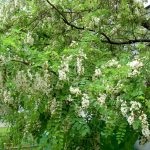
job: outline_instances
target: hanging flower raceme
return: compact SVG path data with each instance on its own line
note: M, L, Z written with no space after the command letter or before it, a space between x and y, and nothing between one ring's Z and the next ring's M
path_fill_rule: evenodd
M105 104L105 99L106 101L107 95L105 94L99 94L98 98L97 99L97 100L101 106Z
M33 87L32 88L36 91L42 92L46 94L47 96L51 90L50 87L50 76L48 72L48 70L44 70L43 75L41 75L41 74L37 72L35 75L33 82Z
M72 59L72 55L71 55L67 57L62 57L61 65L60 66L58 72L59 76L59 80L66 81L64 80L68 80L67 75L68 72L69 74L69 63Z
M141 103L135 101L131 101L130 104L131 104L130 111L133 111L140 110L141 106Z
M8 58L10 57L5 57L4 55L0 55L0 66L7 63L10 59Z
M74 87L70 86L69 91L70 89L70 93L77 96L81 94L81 89L80 91L79 87Z
M148 115L144 114L143 110L142 113L139 117L140 122L141 120L142 126L142 132L143 136L150 140L150 135L149 124L147 120L147 116Z
M121 66L117 60L113 59L109 60L106 64L106 67L117 67L117 68L121 67Z
M121 109L120 107L122 115L126 118L128 123L130 124L128 125L133 125L133 124L137 118L138 119L141 121L142 133L142 135L146 138L150 140L150 135L149 124L147 120L147 115L143 113L145 112L141 111L140 110L142 106L141 103L135 101L131 101L130 103L130 107L128 106L126 101L121 101Z
M81 101L82 108L88 108L90 103L89 100L89 96L88 95L84 93L83 95L82 93L82 103Z
M134 123L135 117L134 113L132 111L131 113L127 118L127 120L130 126L131 125Z
M143 67L143 63L141 62L140 58L136 57L133 61L129 62L128 65L131 69L131 72L129 72L128 76L131 77L135 76L140 74L140 68Z
M29 89L29 85L30 87L26 73L22 70L23 71L18 71L15 78L14 77L14 82L17 88L18 89L22 89L26 90Z
M3 102L8 104L12 104L14 99L13 98L11 95L11 92L7 90L3 90L5 91L2 91L2 96Z
M139 60L141 59L136 58L136 59L129 63L128 65L133 69L138 69L143 66L143 63Z
M121 107L120 108L121 112L124 117L127 117L127 113L129 108L128 109L127 102L125 101L121 103Z
M34 44L34 39L31 33L32 32L28 32L27 34L24 42L27 44L32 45Z
M102 73L100 68L96 68L94 74L92 78L94 81L95 78L99 78L102 74Z
M77 68L77 74L79 75L83 75L84 74L84 70L83 61L85 59L87 59L85 52L84 54L83 51L80 51L77 57L77 62L76 66Z
M81 107L78 108L78 113L79 117L86 118L87 116L87 112L86 114L85 110Z

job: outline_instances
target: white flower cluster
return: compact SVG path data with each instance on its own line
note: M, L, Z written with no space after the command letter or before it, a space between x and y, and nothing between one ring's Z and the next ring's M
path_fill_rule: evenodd
M60 67L58 71L59 76L59 80L67 80L67 74L69 71L69 63L72 59L72 55L69 56L65 58L66 57L62 57L62 59Z
M79 44L75 41L72 41L70 45L70 47L74 47L78 45Z
M122 115L127 118L127 120L130 126L131 125L132 125L135 119L135 114L134 113L135 111L139 111L141 107L141 103L135 101L131 101L130 104L132 106L128 107L130 106L127 106L127 102L126 101L122 101L121 105L121 109L120 107Z
M74 87L70 86L69 91L70 89L70 93L76 95L76 96L81 94L81 92L79 88L78 87Z
M21 113L25 111L25 109L20 105L19 104L18 113Z
M14 77L14 82L15 84L18 89L22 89L27 90L29 88L29 84L26 73L22 70L23 71L18 71L15 78Z
M0 55L0 65L6 64L9 60L9 59L2 55Z
M2 94L3 102L5 103L12 104L13 102L13 97L11 95L10 91L4 90Z
M119 91L123 88L123 84L121 80L120 79L115 87L114 86L113 92L116 93L121 92Z
M131 125L133 124L135 119L135 114L134 116L133 110L128 117L127 115L127 120L130 126Z
M99 78L102 74L102 73L100 68L96 68L94 74L92 78L95 79L95 78Z
M95 25L98 25L100 21L100 18L98 17L92 17L92 19Z
M73 99L70 94L67 98L67 101L72 102L73 100Z
M101 106L105 104L105 99L106 101L107 95L105 94L99 94L99 98L98 96L97 100Z
M150 134L149 125L147 119L147 115L142 112L143 113L139 116L139 120L141 120L142 126L142 132L143 136L150 140Z
M83 95L82 93L82 100L81 98L82 102L81 101L82 108L88 108L90 103L89 100L89 96L88 95L84 93Z
M31 33L29 32L28 32L24 42L27 44L32 45L34 44L34 38L33 38Z
M106 67L115 67L120 68L121 66L117 60L113 59L110 60L106 63Z
M133 62L128 63L128 67L129 65L132 70L128 75L130 77L135 76L140 74L140 70L139 72L140 68L144 65L143 64L139 58L138 57L134 59L136 60L131 61Z
M78 112L79 117L86 118L87 117L87 113L84 111L82 107L79 107Z
M127 117L127 113L129 108L128 107L126 101L123 101L121 104L121 109L120 107L121 112L124 117Z
M22 70L23 71L18 71L14 79L13 80L15 85L18 90L20 90L29 91L33 93L37 91L39 91L45 93L47 95L51 91L50 86L50 73L49 75L48 70L45 69L42 73L36 72L36 74L32 74L28 68L27 72L26 72Z
M140 59L135 59L137 60L134 60L128 64L132 69L137 69L143 66L143 64L144 63L140 62Z
M127 102L125 101L120 101L122 102L121 105L121 112L124 117L126 117L127 121L130 124L128 125L132 125L134 122L136 118L137 120L137 116L139 116L139 120L141 121L142 128L142 132L143 136L147 138L148 139L150 139L150 134L149 125L147 119L147 115L143 113L143 111L141 112L140 110L142 106L141 107L141 103L135 101L131 101L130 104L132 106L128 107L130 106L127 106Z
M140 110L141 106L141 103L135 101L131 101L130 104L131 104L130 111L133 111Z
M15 0L14 1L14 5L15 7L19 6L20 2L21 1Z
M82 96L81 101L82 99L81 103L81 107L79 107L77 111L79 116L80 117L85 118L89 119L87 120L90 120L91 116L88 116L87 108L88 108L90 104L89 97L88 95L84 93L83 95L82 93ZM89 118L87 118L87 117L88 117Z
M78 75L80 75L84 74L84 69L82 61L85 59L87 59L85 52L84 54L83 51L80 51L77 57L77 65L76 63L77 71Z
M40 91L46 94L47 95L48 95L51 89L50 88L50 76L47 69L46 71L45 69L43 76L41 74L37 73L36 73L34 78L33 81L33 87L32 88L36 91Z

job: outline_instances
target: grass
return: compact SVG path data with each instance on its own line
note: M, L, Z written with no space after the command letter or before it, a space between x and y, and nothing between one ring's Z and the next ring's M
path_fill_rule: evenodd
M28 150L32 150L30 149L35 150L37 150L38 149L38 145L34 142L33 143L33 139L30 139L30 141L23 141L20 146L22 147L20 149L19 146L16 145L16 146L11 143L12 144L7 143L4 147L4 140L8 141L7 140L7 133L9 133L9 128L7 127L0 127L0 150L7 149L15 149Z
M6 137L7 134L9 130L9 128L5 127L0 127L0 146L0 150L4 149L2 148L1 147L3 147L3 141Z

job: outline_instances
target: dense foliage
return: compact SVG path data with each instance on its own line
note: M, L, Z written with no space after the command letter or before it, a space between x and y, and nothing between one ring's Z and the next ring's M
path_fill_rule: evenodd
M18 144L24 139L30 136L37 140L41 147L54 150L69 150L76 149L95 150L104 149L109 150L124 149L130 149L140 133L146 140L150 140L149 122L148 118L150 114L150 74L149 70L150 64L149 40L150 34L149 29L142 26L144 21L144 23L149 21L149 17L141 3L130 0L65 0L24 0L13 0L9 1L1 2L0 25L0 102L2 119L9 123L10 129L10 135L9 140L14 143Z

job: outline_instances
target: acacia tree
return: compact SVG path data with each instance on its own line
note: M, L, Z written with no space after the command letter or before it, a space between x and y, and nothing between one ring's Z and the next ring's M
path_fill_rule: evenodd
M130 149L138 135L142 135L141 142L146 141L150 139L149 123L148 119L150 105L149 84L150 80L149 71L149 60L150 56L149 47L150 39L149 26L149 16L141 3L130 0L111 0L103 1L91 0L81 1L41 0L25 1L13 0L11 1L1 2L0 31L0 93L2 117L10 126L10 141L16 144L20 143L23 139L31 135L39 142L41 147L54 150L69 149Z

